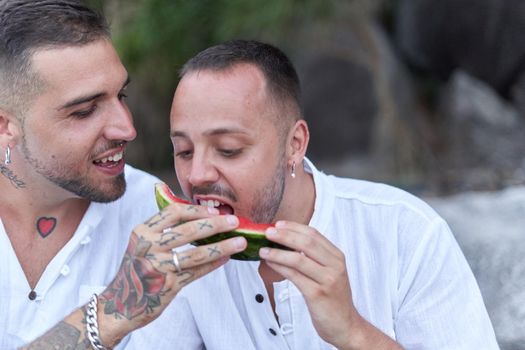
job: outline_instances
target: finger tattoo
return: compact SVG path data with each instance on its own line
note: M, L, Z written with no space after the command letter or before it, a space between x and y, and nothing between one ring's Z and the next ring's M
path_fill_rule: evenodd
M162 246L166 245L173 241L175 241L180 237L184 235L182 234L177 232L171 231L166 231L162 233L160 239L157 241L155 242Z
M194 275L194 273L190 271L186 270L182 270L184 271L177 272L176 275L178 277L182 277L182 279L178 281L179 283L179 285L185 285L189 283L192 279Z
M219 250L218 245L216 245L212 247L208 247L209 255L209 257L213 257L215 255L221 255L221 251Z
M205 222L200 222L199 225L199 230L203 230L204 228L208 228L212 229L214 227L207 221L203 221Z

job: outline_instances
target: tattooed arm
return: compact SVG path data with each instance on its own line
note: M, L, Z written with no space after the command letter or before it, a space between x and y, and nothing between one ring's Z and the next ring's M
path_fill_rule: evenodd
M144 326L158 317L174 297L185 285L217 268L226 262L229 256L246 249L246 240L240 236L209 245L196 247L176 254L182 270L178 271L174 265L172 249L214 234L231 230L238 226L238 219L233 216L220 216L216 209L183 204L172 204L143 224L137 226L132 233L117 276L99 297L97 315L101 342L107 347L112 347L119 343L126 335L136 329ZM75 311L45 334L27 346L26 349L91 349L90 344L87 338L85 320L86 305Z

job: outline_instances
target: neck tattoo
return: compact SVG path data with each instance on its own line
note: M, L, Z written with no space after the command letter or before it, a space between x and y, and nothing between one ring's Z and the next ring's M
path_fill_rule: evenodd
M36 227L37 231L42 238L46 238L52 233L56 226L57 222L56 218L52 217L41 217L37 220L36 225Z
M18 189L23 188L26 186L25 182L17 178L17 176L8 168L4 165L0 165L0 173L6 177L11 183L14 187Z

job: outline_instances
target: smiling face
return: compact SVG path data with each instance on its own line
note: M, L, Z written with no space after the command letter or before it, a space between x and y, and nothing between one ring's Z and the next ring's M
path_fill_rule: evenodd
M78 196L92 200L105 202L114 200L121 196L125 190L123 153L127 142L133 140L136 135L130 112L123 100L123 91L128 82L128 75L110 42L101 39L86 45L37 50L32 56L32 68L44 84L42 92L32 103L21 122L21 139L16 146L20 159L15 159L17 168L23 177L42 186L58 186Z
M252 65L238 64L229 69L221 71L204 70L186 74L180 82L175 94L171 112L171 138L174 148L174 164L179 183L185 195L197 202L208 201L222 203L221 210L226 211L232 209L236 215L245 216L256 222L272 222L279 211L285 188L285 176L287 168L287 157L285 147L286 133L279 129L286 125L278 121L278 110L271 98L267 95L264 77L260 71Z

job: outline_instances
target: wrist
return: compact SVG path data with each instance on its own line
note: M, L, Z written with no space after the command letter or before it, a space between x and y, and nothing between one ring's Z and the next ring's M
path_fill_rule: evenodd
M396 342L358 314L350 328L350 332L347 333L346 342L337 348L341 350L362 350L366 349L389 350L402 350L402 347Z
M125 336L133 330L129 328L131 324L130 320L124 319L120 319L112 314L107 314L104 310L105 306L108 301L102 294L99 298L99 308L98 312L99 326L100 339L103 345L110 349L115 347Z

